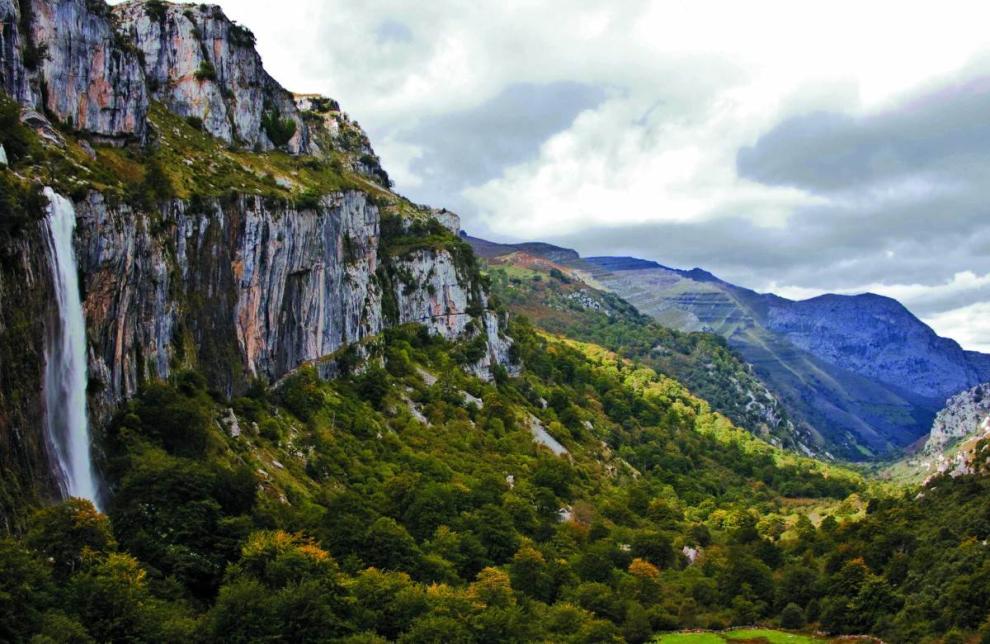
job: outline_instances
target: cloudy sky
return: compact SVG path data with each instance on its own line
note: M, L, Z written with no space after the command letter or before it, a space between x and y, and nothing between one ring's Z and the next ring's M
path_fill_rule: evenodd
M897 297L938 330L970 348L990 351L990 187L990 8L986 3L834 2L513 2L295 0L274 5L268 0L224 0L227 14L252 28L269 71L290 89L332 95L368 132L398 190L417 201L456 210L470 233L501 241L542 240L575 247L583 254L631 254L679 267L701 266L735 283L795 298L821 293L874 291Z

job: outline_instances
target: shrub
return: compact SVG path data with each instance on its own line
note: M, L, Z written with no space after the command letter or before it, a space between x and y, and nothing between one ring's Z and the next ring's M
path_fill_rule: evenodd
M285 380L279 392L279 401L301 420L308 421L320 410L324 403L324 397L319 385L319 378L316 370L311 367L304 367Z
M163 447L171 454L188 457L200 456L206 451L210 429L214 425L208 397L201 393L189 393L177 391L174 387L164 383L150 383L143 388L139 401L134 406L134 411L138 419L141 433Z
M161 22L165 19L167 11L167 7L162 0L147 0L144 6L146 14L154 21Z
M146 210L151 210L160 202L175 196L175 190L168 176L157 159L149 158L145 164L145 172L143 180L139 183L130 185L127 192L128 201L134 206Z
M780 624L782 628L794 630L802 628L805 624L805 615L803 610L795 603L788 603L780 615Z
M194 116L189 116L184 120L192 127L197 130L203 130L203 122L202 118Z
M194 74L196 79L201 82L208 80L213 81L217 79L216 71L212 64L209 61L203 60Z
M321 194L316 190L312 188L308 188L295 198L295 207L300 210L318 210L321 202Z
M256 40L254 34L250 29L236 23L231 23L229 34L229 40L234 46L247 47L254 47Z
M16 236L28 224L44 217L47 200L43 193L40 184L34 184L29 187L25 187L8 173L0 173L0 236Z
M278 422L271 418L267 418L260 423L259 428L259 432L262 437L276 444L280 443L282 436L282 432Z
M277 111L272 110L265 113L261 123L266 134L274 146L278 147L282 147L288 143L296 133L297 126L294 120L287 118L282 118Z

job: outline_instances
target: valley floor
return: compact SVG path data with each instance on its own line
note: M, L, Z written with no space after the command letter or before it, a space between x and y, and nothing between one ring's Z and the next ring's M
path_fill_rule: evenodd
M685 631L660 635L654 640L655 644L815 644L830 644L855 640L861 642L877 642L871 638L852 637L834 638L769 629L757 628L744 628L717 632L705 631Z

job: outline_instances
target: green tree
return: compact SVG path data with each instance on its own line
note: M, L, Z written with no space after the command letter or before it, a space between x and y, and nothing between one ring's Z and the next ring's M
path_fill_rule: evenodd
M9 538L0 539L0 604L0 641L24 641L39 628L42 622L42 613L51 602L53 589L50 569L35 555L20 544Z
M803 609L793 602L787 604L781 613L780 618L780 626L786 629L795 630L802 628L805 624L805 615Z
M62 580L81 569L84 559L91 556L107 554L116 550L117 544L112 534L108 517L96 511L90 500L73 498L40 510L33 515L24 542L29 548L50 559L56 579Z
M513 587L538 600L550 603L553 597L553 583L543 555L531 545L525 543L514 555L509 567L509 573Z
M365 542L363 550L363 558L368 565L391 571L411 571L417 569L420 556L420 551L415 541L405 528L388 517L380 517L369 527L365 537Z
M119 553L110 553L104 558L85 562L84 568L70 579L66 593L70 610L78 616L94 639L100 642L138 640L152 637L159 627L155 622L158 614L147 610L152 600L146 581L146 573L134 557Z
M372 567L361 572L355 579L351 588L354 598L354 611L356 626L360 629L373 630L391 641L396 640L401 633L409 629L413 621L428 610L429 606L425 593L413 583L408 574L400 572L384 572Z

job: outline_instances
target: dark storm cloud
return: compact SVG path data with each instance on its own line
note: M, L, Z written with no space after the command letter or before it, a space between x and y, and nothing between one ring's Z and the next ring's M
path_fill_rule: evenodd
M990 231L985 224L986 208L981 202L944 199L909 205L896 210L863 211L839 207L810 208L795 213L784 228L760 227L744 216L697 222L599 227L552 239L555 243L576 248L585 255L624 254L653 259L667 265L682 268L702 267L729 281L757 289L766 288L770 283L824 290L855 290L866 284L916 284L933 287L950 282L955 274L967 271L980 275L990 274L990 255L980 251L990 243ZM910 303L915 313L924 317L989 297L990 291L986 286L968 290L938 289ZM948 221L929 215L930 210L953 209L959 215Z
M572 82L556 82L547 84L520 83L510 85L491 99L471 109L443 114L424 121L413 128L399 133L395 138L422 148L422 156L415 164L416 172L423 180L423 187L416 190L417 196L424 200L457 208L451 201L467 186L478 185L498 176L508 167L535 158L544 140L568 127L580 112L594 107L606 98L606 90L602 87Z
M873 184L901 181L910 177L953 183L959 178L958 173L981 170L990 159L990 75L978 75L968 79L961 79L928 92L894 109L864 116L819 112L793 117L781 123L760 138L754 146L741 149L737 157L737 170L740 176L773 185L788 185L819 192L862 189Z
M412 32L408 26L401 22L393 19L386 19L379 23L375 31L376 38L379 43L399 42L400 43L412 41L413 36Z

